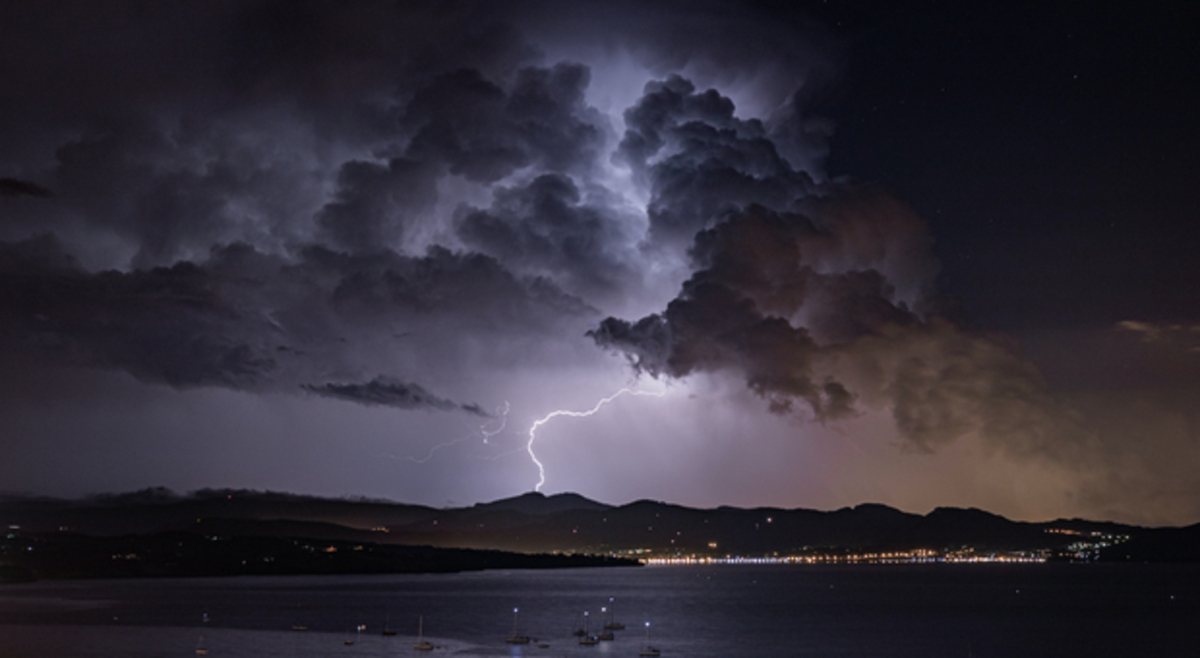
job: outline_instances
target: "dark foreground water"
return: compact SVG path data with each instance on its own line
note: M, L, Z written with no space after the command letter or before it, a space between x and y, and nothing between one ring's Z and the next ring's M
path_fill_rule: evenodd
M711 566L492 572L467 574L333 577L273 577L115 581L73 581L0 586L0 657L193 656L199 642L212 657L288 656L301 657L426 655L412 649L419 614L424 616L425 637L440 646L432 655L477 656L636 656L644 643L644 621L652 621L651 641L667 658L681 656L995 657L1200 656L1200 566L1123 565ZM610 596L615 599L616 618L628 628L596 647L580 646L570 634L588 609L593 630ZM502 640L512 632L513 608L520 607L520 631L551 646L508 646ZM400 633L392 638L381 635L385 622ZM308 625L309 631L291 631L294 624Z

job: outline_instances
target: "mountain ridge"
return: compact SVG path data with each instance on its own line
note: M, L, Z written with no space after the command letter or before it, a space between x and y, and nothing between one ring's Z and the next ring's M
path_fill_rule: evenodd
M977 508L938 507L923 515L872 502L831 510L720 507L694 508L651 500L638 500L616 507L573 493L545 495L535 491L467 507L438 508L365 498L333 498L257 490L203 489L183 496L161 487L122 494L104 494L74 500L0 495L0 525L18 526L23 534L70 532L86 536L107 537L173 532L225 536L304 537L397 545L513 551L519 553L558 553L654 556L762 556L874 551L963 549L987 553L1017 553L1040 556L1133 561L1200 560L1200 524L1178 528L1149 528L1112 522L1069 519L1035 522L1014 520Z

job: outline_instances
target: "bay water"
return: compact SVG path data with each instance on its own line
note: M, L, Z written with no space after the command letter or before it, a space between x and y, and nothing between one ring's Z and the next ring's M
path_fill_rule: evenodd
M666 657L1001 657L1200 656L1200 565L1051 564L981 565L710 565L511 571L447 574L53 581L0 586L0 658L143 657L194 656L201 647L211 657L292 656L302 658L430 655L412 650L420 616L425 637L436 645L434 656L637 656L646 643L646 622L650 623L649 641ZM611 641L583 647L571 633L584 624L584 611L593 634L610 618L625 625ZM517 632L536 639L525 646L504 643L513 632L515 607Z

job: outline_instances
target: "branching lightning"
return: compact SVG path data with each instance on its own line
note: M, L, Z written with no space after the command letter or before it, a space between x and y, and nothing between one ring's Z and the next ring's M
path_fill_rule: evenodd
M432 447L424 458L419 459L412 457L405 458L415 463L423 464L429 461L437 451L460 443L476 436L482 436L482 443L488 445L490 439L505 430L510 406L509 402L505 402L494 410L496 418L491 419L479 427L477 431L470 436L457 438L451 441L443 442ZM488 427L498 422L498 426L493 429Z
M502 432L506 428L507 417L510 410L510 405L507 400L501 406L496 408L496 413L499 417L499 426L494 430L488 430L487 427L490 422L480 426L479 430L483 437L483 443L488 444L490 438Z
M525 450L538 469L539 478L534 490L538 492L545 483L545 465L537 458L534 448L538 429L554 418L563 416L579 418L592 416L609 403L624 395L660 397L665 396L666 390L650 391L623 388L618 391L601 399L591 408L585 411L563 410L555 410L534 421L529 429ZM505 431L511 403L507 402L495 409L495 417L482 425L469 436L464 436L432 446L423 458L405 457L406 460L419 464L424 464L431 460L438 451L464 442L474 437L482 437L482 444L491 445L489 440ZM494 461L520 451L520 447L481 459ZM396 459L393 455L385 455L391 458Z
M540 487L545 484L545 469L543 464L536 456L533 449L537 429L552 419L561 416L574 417L578 418L591 416L598 412L603 406L626 394L638 396L645 396L662 397L666 391L645 391L623 388L617 392L598 401L591 409L586 411L556 410L537 420L533 423L528 432L528 440L526 449L531 459L538 468L539 474L539 480L535 487L534 491L540 491Z

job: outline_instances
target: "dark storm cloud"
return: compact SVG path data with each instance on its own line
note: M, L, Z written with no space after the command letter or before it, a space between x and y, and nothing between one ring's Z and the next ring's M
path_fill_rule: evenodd
M267 255L241 243L215 248L206 261L124 273L113 271L90 273L79 268L57 240L48 235L14 244L0 244L0 300L6 344L69 364L123 370L144 381L180 387L215 386L246 390L284 390L344 372L367 372L388 363L347 343L346 335L361 341L386 340L396 332L411 331L418 341L439 341L442 322L453 322L462 337L487 335L498 347L515 336L526 337L557 328L559 319L588 309L544 280L518 280L486 256L456 254L440 248L419 259L381 251L369 257L355 257L312 246L298 262ZM351 396L350 389L317 386L316 392Z
M466 245L496 257L519 271L552 274L570 289L602 294L618 291L619 284L628 282L635 270L621 247L631 243L623 217L602 203L586 198L571 177L559 174L544 174L523 187L497 188L491 209L461 208L457 214L456 234Z
M646 85L644 97L626 113L627 130L618 153L634 170L645 176L653 195L649 209L652 240L690 239L694 272L665 310L633 322L610 317L589 333L599 346L625 353L637 371L676 379L703 372L737 374L775 412L803 412L823 421L886 409L909 446L924 452L971 435L1003 443L1018 452L1048 450L1049 436L1081 433L1056 419L1057 406L1035 367L1018 357L1007 342L971 333L936 315L940 303L932 289L937 267L927 226L908 209L877 189L828 184L818 186L782 158L762 123L736 119L734 103L713 91L700 92L678 76Z
M394 158L385 165L372 162L354 161L343 164L339 173L336 200L327 204L317 216L317 224L330 243L352 252L372 251L386 245L398 245L403 235L406 217L428 211L437 200L436 184L441 173L437 167L404 158Z
M246 389L270 375L278 367L263 339L271 333L262 321L245 315L217 292L205 270L188 263L129 274L106 272L93 275L78 269L53 237L47 236L0 248L0 275L6 334L23 348L46 352L72 363L126 370L138 378L178 386L215 385Z
M138 118L114 119L54 146L52 162L42 175L54 189L60 189L53 206L10 218L9 227L26 224L26 231L56 230L80 249L91 250L97 234L127 243L134 267L151 267L203 256L213 243L242 240L275 250L312 232L307 225L321 188L313 186L314 169L321 169L303 149L313 144L304 138L293 143L286 129L268 129L255 121L236 123L167 116L152 119ZM75 238L83 230L91 239Z
M301 388L320 396L350 401L366 405L388 406L403 409L426 409L442 411L461 410L479 416L489 416L476 404L462 404L436 396L415 383L408 383L385 377L379 377L370 381L361 383L328 383L319 385L305 384Z
M600 345L626 354L638 371L675 378L706 372L736 374L776 412L809 412L819 420L843 418L870 410L888 410L908 447L927 452L961 439L976 437L1000 444L1019 454L1050 453L1066 456L1084 438L1083 431L1055 400L1035 366L1020 358L1006 340L970 333L937 316L922 319L893 299L881 275L876 271L817 274L800 260L781 260L801 253L784 243L768 245L775 255L747 250L744 260L727 251L714 254L725 263L698 271L663 312L630 322L610 317L589 334ZM805 325L820 327L830 341L818 343Z
M505 76L530 63L537 53L491 3L352 2L348 3L258 1L242 2L184 2L154 7L120 1L100 7L85 1L58 0L30 5L4 5L0 22L7 55L0 63L8 92L0 106L1 117L24 127L17 144L26 145L115 117L144 116L183 110L200 117L239 117L249 108L273 105L276 112L290 108L314 120L318 131L357 143L394 130L394 97L407 94L441 73L469 67L490 76Z
M440 320L444 316L452 317L454 325L467 334L488 333L499 339L514 335L534 335L556 328L561 317L594 315L594 310L577 298L564 293L550 280L543 278L522 279L512 274L494 259L482 254L453 252L441 247L432 247L423 258L411 258L388 252L350 256L313 246L306 254L304 270L337 273L337 278L330 292L330 304L341 315L363 321L371 318Z
M407 141L402 155L384 164L354 160L341 165L335 201L327 204L317 217L319 227L332 244L354 252L401 244L403 233L431 211L438 199L438 181L448 174L461 176L470 181L488 185L528 167L544 171L588 173L596 164L605 140L605 119L584 103L583 95L589 80L588 68L577 64L558 64L548 68L528 67L520 69L507 89L484 77L479 70L462 69L437 77L414 94L397 121ZM496 256L510 255L501 250Z
M862 230L860 226L833 225L821 228L806 216L795 213L779 213L754 205L743 213L697 235L692 254L698 268L663 312L632 323L610 317L590 334L599 345L627 352L636 368L656 376L683 377L695 372L736 371L744 374L748 387L768 399L773 411L791 411L793 398L803 400L819 419L844 416L851 412L853 396L841 382L814 374L814 365L828 350L813 337L816 333L825 345L843 345L889 324L902 327L919 321L905 303L895 298L895 289L877 269L822 272L814 268L825 264L841 232L853 234Z
M946 379L937 344L991 351L954 325L933 327L935 262L926 225L885 194L815 181L830 129L804 106L831 68L822 31L795 15L768 15L716 2L566 9L547 3L261 3L189 4L176 11L64 3L55 9L5 10L4 36L17 61L45 63L36 73L3 63L14 92L0 102L10 156L0 173L57 193L41 211L16 203L5 223L8 335L68 362L126 370L149 382L258 390L401 381L425 358L467 367L458 347L473 341L533 342L595 312L592 304L633 294L661 256L690 249L692 273L664 311L633 322L609 318L592 335L599 344L625 352L646 372L674 377L706 372L736 372L778 412L800 400L820 418L842 417L861 407L890 406L914 443L931 445L960 424L922 384ZM586 101L594 71L585 63L540 60L530 34L568 52L568 42L621 44L641 66L662 73L624 113L625 133L613 140L611 123ZM648 194L646 234L619 194L602 183L611 155ZM888 373L878 390L854 378L860 369ZM738 115L734 95L764 114L761 119ZM92 17L95 25L80 31L78 17ZM60 239L29 239L49 229Z
M405 109L401 124L412 136L406 150L409 157L425 161L445 162L451 172L479 182L494 182L521 168L533 165L551 171L584 170L596 161L604 141L603 118L583 102L590 75L586 66L560 63L548 68L529 67L519 70L508 90L487 79L477 70L463 69L441 76L416 93Z
M521 68L506 89L484 78L479 70L461 69L432 80L407 101L395 97L389 124L372 146L375 152L401 151L405 154L380 161L354 158L336 166L321 155L346 134L314 135L303 124L312 119L283 110L277 120L255 115L201 118L165 110L152 118L134 115L109 118L55 148L53 165L44 175L64 191L62 204L71 217L118 234L136 245L135 266L163 265L194 256L195 246L240 239L275 251L314 234L336 247L356 251L380 247L399 248L408 230L425 218L438 200L438 181L449 173L488 184L523 168L585 172L594 166L605 138L601 117L582 102L589 75L583 66L561 64L548 68ZM321 204L328 181L336 173L334 198ZM34 221L45 229L45 216Z
M410 163L396 159L414 132L437 132L425 122L401 122L415 94L435 87L439 76L462 70L513 89L507 128L524 126L522 159L562 163L568 158L553 127L537 135L537 126L560 108L535 107L543 94L568 104L571 86L586 86L586 69L551 74L539 85L537 72L516 73L533 62L536 52L487 3L185 3L172 7L58 2L0 9L0 40L7 47L0 69L7 90L0 102L0 137L6 146L0 176L13 175L61 193L53 210L12 212L0 239L16 239L53 229L73 248L94 250L83 259L124 267L117 259L132 251L135 267L153 267L201 257L213 243L243 241L276 253L312 239L315 228L341 248L402 236L405 222L436 198L433 180L444 172L446 158ZM475 138L500 139L488 127L455 125L468 133L441 137L465 140L452 167L486 158L492 145L474 142ZM103 233L109 254L92 246ZM372 164L388 170L388 176L367 170ZM389 193L379 188L393 183L403 189ZM437 107L446 118L455 108ZM531 142L545 147L529 154ZM328 202L319 222L312 218Z
M772 410L789 410L794 397L805 401L818 418L849 414L853 397L841 383L812 371L825 346L847 344L888 324L903 326L920 321L916 313L927 309L936 266L925 224L887 196L869 189L847 190L818 186L781 157L761 121L736 119L734 102L712 90L700 92L686 79L674 75L664 81L647 83L643 97L626 112L626 130L617 155L648 182L653 195L649 208L651 241L689 240L695 271L665 311L633 323L609 317L590 335L602 346L626 351L638 370L672 377L730 369L744 373L748 386L770 400Z
M698 92L691 82L674 74L665 80L647 83L643 97L625 113L626 131L615 156L648 184L653 195L647 210L651 224L651 241L688 242L697 231L753 202L780 211L815 192L811 176L796 170L780 156L761 121L754 119L744 121L734 117L734 103L713 89Z
M470 365L466 345L488 342L496 354L515 356L596 311L583 300L564 293L556 279L585 281L580 290L612 283L611 261L598 257L594 271L583 256L622 236L604 202L606 191L588 182L582 198L558 197L583 228L556 233L551 251L569 245L575 260L545 251L527 268L528 250L504 249L491 240L466 241L485 253L462 251L447 220L459 199L442 197L445 180L459 176L485 196L494 182L520 172L531 195L542 195L536 175L585 177L596 169L610 132L608 120L584 102L590 70L577 62L537 65L538 53L491 3L189 3L173 9L62 2L1 10L0 31L8 54L0 63L9 91L0 101L3 199L57 193L40 207L14 201L1 207L6 343L59 362L126 371L145 381L180 387L215 386L246 390L290 390L332 382L411 382L405 373L429 357L445 364L451 376ZM516 216L533 208L496 202L504 222L554 222L549 216Z

